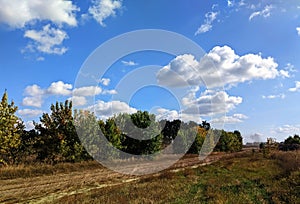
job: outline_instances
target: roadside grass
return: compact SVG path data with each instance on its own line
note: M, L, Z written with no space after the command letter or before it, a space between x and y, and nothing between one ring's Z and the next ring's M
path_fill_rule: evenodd
M158 176L146 177L134 182L100 189L95 189L85 193L64 196L55 202L58 203L154 203L248 203L300 203L300 171L299 152L276 152L267 157L260 153L255 153L244 155L240 155L234 158L229 157L210 165L191 169L191 168L178 172L164 171ZM291 166L290 162L296 163Z
M31 165L8 166L0 168L0 181L8 191L0 191L0 201L9 203L24 202L34 202L39 200L43 203L153 203L273 203L300 203L300 152L271 152L267 155L256 151L223 155L220 161L204 166L169 169L157 174L138 177L132 177L119 174L107 170L98 163L93 161L78 163L62 163L54 165L39 164ZM186 158L192 158L196 155L187 155Z
M103 168L98 162L94 161L84 161L86 162L74 163L59 163L54 165L39 163L27 165L22 165L24 164L9 166L1 167L0 170L0 180L10 179L23 178L29 178L38 176L51 175L59 173L68 173L76 171L82 171L86 170Z

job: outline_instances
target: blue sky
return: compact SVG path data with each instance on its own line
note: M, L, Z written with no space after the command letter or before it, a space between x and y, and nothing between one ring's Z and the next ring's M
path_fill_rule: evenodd
M174 118L179 117L185 120L209 120L216 127L220 126L228 130L237 129L241 131L246 141L263 141L269 136L281 141L289 135L300 134L299 109L300 71L300 2L296 0L273 0L257 1L253 0L209 1L192 0L188 1L154 0L150 1L102 0L67 1L57 0L0 0L0 66L1 72L0 91L8 90L9 97L14 100L19 109L18 114L30 129L33 119L37 121L42 112L49 112L49 106L56 101L63 101L72 97L76 105L95 110L98 116L104 119L115 113L126 111L133 112L139 109L155 112L161 118ZM97 47L116 36L139 29L160 29L175 32L197 43L206 52L200 60L188 52L177 56L153 51L147 51L132 53L117 60L98 81L97 86L75 87L76 79L83 64ZM189 83L190 87L181 87L177 77L172 77L173 71ZM138 79L153 86L138 87ZM95 104L87 104L88 98L95 96ZM210 72L209 66L205 62L213 64L214 72ZM128 86L139 88L138 90L126 88ZM218 81L217 76L221 77L222 81ZM129 100L123 100L125 95ZM170 90L174 91L173 96Z

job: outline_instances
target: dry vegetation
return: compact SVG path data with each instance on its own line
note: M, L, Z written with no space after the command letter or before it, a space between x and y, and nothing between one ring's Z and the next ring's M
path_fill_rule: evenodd
M21 202L48 203L300 203L298 196L300 192L300 152L274 152L266 157L260 152L251 152L225 155L221 160L205 167L192 162L197 158L188 156L176 166L170 169L154 175L138 177L134 176L125 176L108 170L93 162L73 164L61 164L54 166L48 166L44 165L36 167L28 166L11 167L1 168L0 202L11 203ZM191 167L184 167L187 162Z

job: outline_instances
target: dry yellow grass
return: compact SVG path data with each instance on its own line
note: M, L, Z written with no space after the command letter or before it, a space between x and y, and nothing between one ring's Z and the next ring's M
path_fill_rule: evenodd
M109 170L94 162L90 162L75 164L61 164L53 167L45 165L35 166L36 172L32 166L9 167L0 169L1 173L6 171L7 175L0 178L0 203L84 203L202 203L236 203L240 202L255 203L281 202L298 201L296 195L294 186L299 186L300 176L299 170L291 169L288 173L283 167L282 158L290 162L295 156L299 159L299 153L280 153L265 159L261 153L252 154L250 151L245 153L213 155L206 161L211 162L215 159L222 157L221 161L208 166L203 166L196 156L188 155L171 168L162 172L153 175L141 176L133 176L120 174ZM26 172L21 177L20 172ZM8 174L12 178L8 180Z

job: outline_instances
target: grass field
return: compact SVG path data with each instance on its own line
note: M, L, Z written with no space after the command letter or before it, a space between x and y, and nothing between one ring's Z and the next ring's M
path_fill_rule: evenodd
M203 166L194 164L186 167L175 167L154 175L142 176L129 176L113 172L93 162L77 164L61 164L53 167L47 165L36 167L21 166L17 167L8 167L0 169L1 174L0 202L9 203L26 203L30 202L35 203L300 203L299 197L300 193L300 152L280 152L272 153L266 157L261 153L251 151L246 153L225 155L219 160L209 165Z

